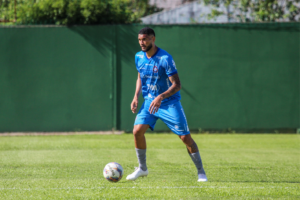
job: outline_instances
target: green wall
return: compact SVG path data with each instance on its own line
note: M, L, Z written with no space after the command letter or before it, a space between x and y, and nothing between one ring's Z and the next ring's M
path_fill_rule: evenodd
M57 28L0 28L0 132L25 131L62 131L85 130L109 130L112 126L112 103L111 99L112 79L111 73L112 63L112 36L113 28L105 26L97 26L99 27ZM97 40L89 41L90 37L98 38Z
M134 54L140 50L137 40L137 32L144 26L138 25L99 26L0 28L0 132L25 131L40 131L109 130L113 128L129 131L132 129L135 116L130 110L130 105L135 89L137 74L134 62ZM283 23L281 24L232 24L222 25L218 24L186 26L179 25L153 26L157 36L156 44L170 53L174 57L182 84L182 102L191 130L206 129L261 129L294 128L300 127L299 113L300 79L299 64L300 27L299 23ZM158 131L168 130L164 123L158 122L156 127Z

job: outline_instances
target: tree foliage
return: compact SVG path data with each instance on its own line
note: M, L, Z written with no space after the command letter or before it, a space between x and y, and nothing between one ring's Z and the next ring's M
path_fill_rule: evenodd
M223 14L227 14L229 17L241 22L265 22L288 21L300 21L300 0L204 0L205 3L214 7L211 12L210 17L216 17ZM234 12L225 13L218 10L221 5L226 6L226 7L231 6L234 8Z
M149 5L148 0L17 0L17 24L49 24L66 25L83 24L87 25L96 24L129 23L138 23L143 16L160 11L157 7ZM12 16L13 9L7 9L13 7L14 1L0 0L0 8L7 13L2 13L0 17L5 15Z

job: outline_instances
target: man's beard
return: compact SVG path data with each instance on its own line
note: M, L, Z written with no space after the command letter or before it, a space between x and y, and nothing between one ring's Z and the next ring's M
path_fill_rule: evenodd
M152 48L152 44L150 42L150 45L144 50L142 50L143 52L147 52Z

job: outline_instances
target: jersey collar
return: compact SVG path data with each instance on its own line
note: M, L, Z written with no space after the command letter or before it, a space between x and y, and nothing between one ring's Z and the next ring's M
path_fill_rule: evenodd
M158 48L156 52L155 51L154 55L149 58L147 56L145 51L144 53L144 57L148 60L152 59L155 55L156 57L156 55L160 49L161 48L157 47Z

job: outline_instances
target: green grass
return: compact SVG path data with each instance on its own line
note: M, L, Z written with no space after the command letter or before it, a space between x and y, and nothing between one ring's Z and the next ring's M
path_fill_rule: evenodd
M125 177L134 170L134 166L138 166L134 148L133 137L130 133L121 135L88 135L0 137L0 199L300 199L300 135L274 134L235 134L191 135L198 144L209 182L198 183L196 169L189 157L183 144L175 134L146 134L148 148L147 153L147 162L150 176L131 182L126 181ZM125 173L123 179L117 183L111 183L104 179L102 173L105 164L112 161L120 163L123 167Z

